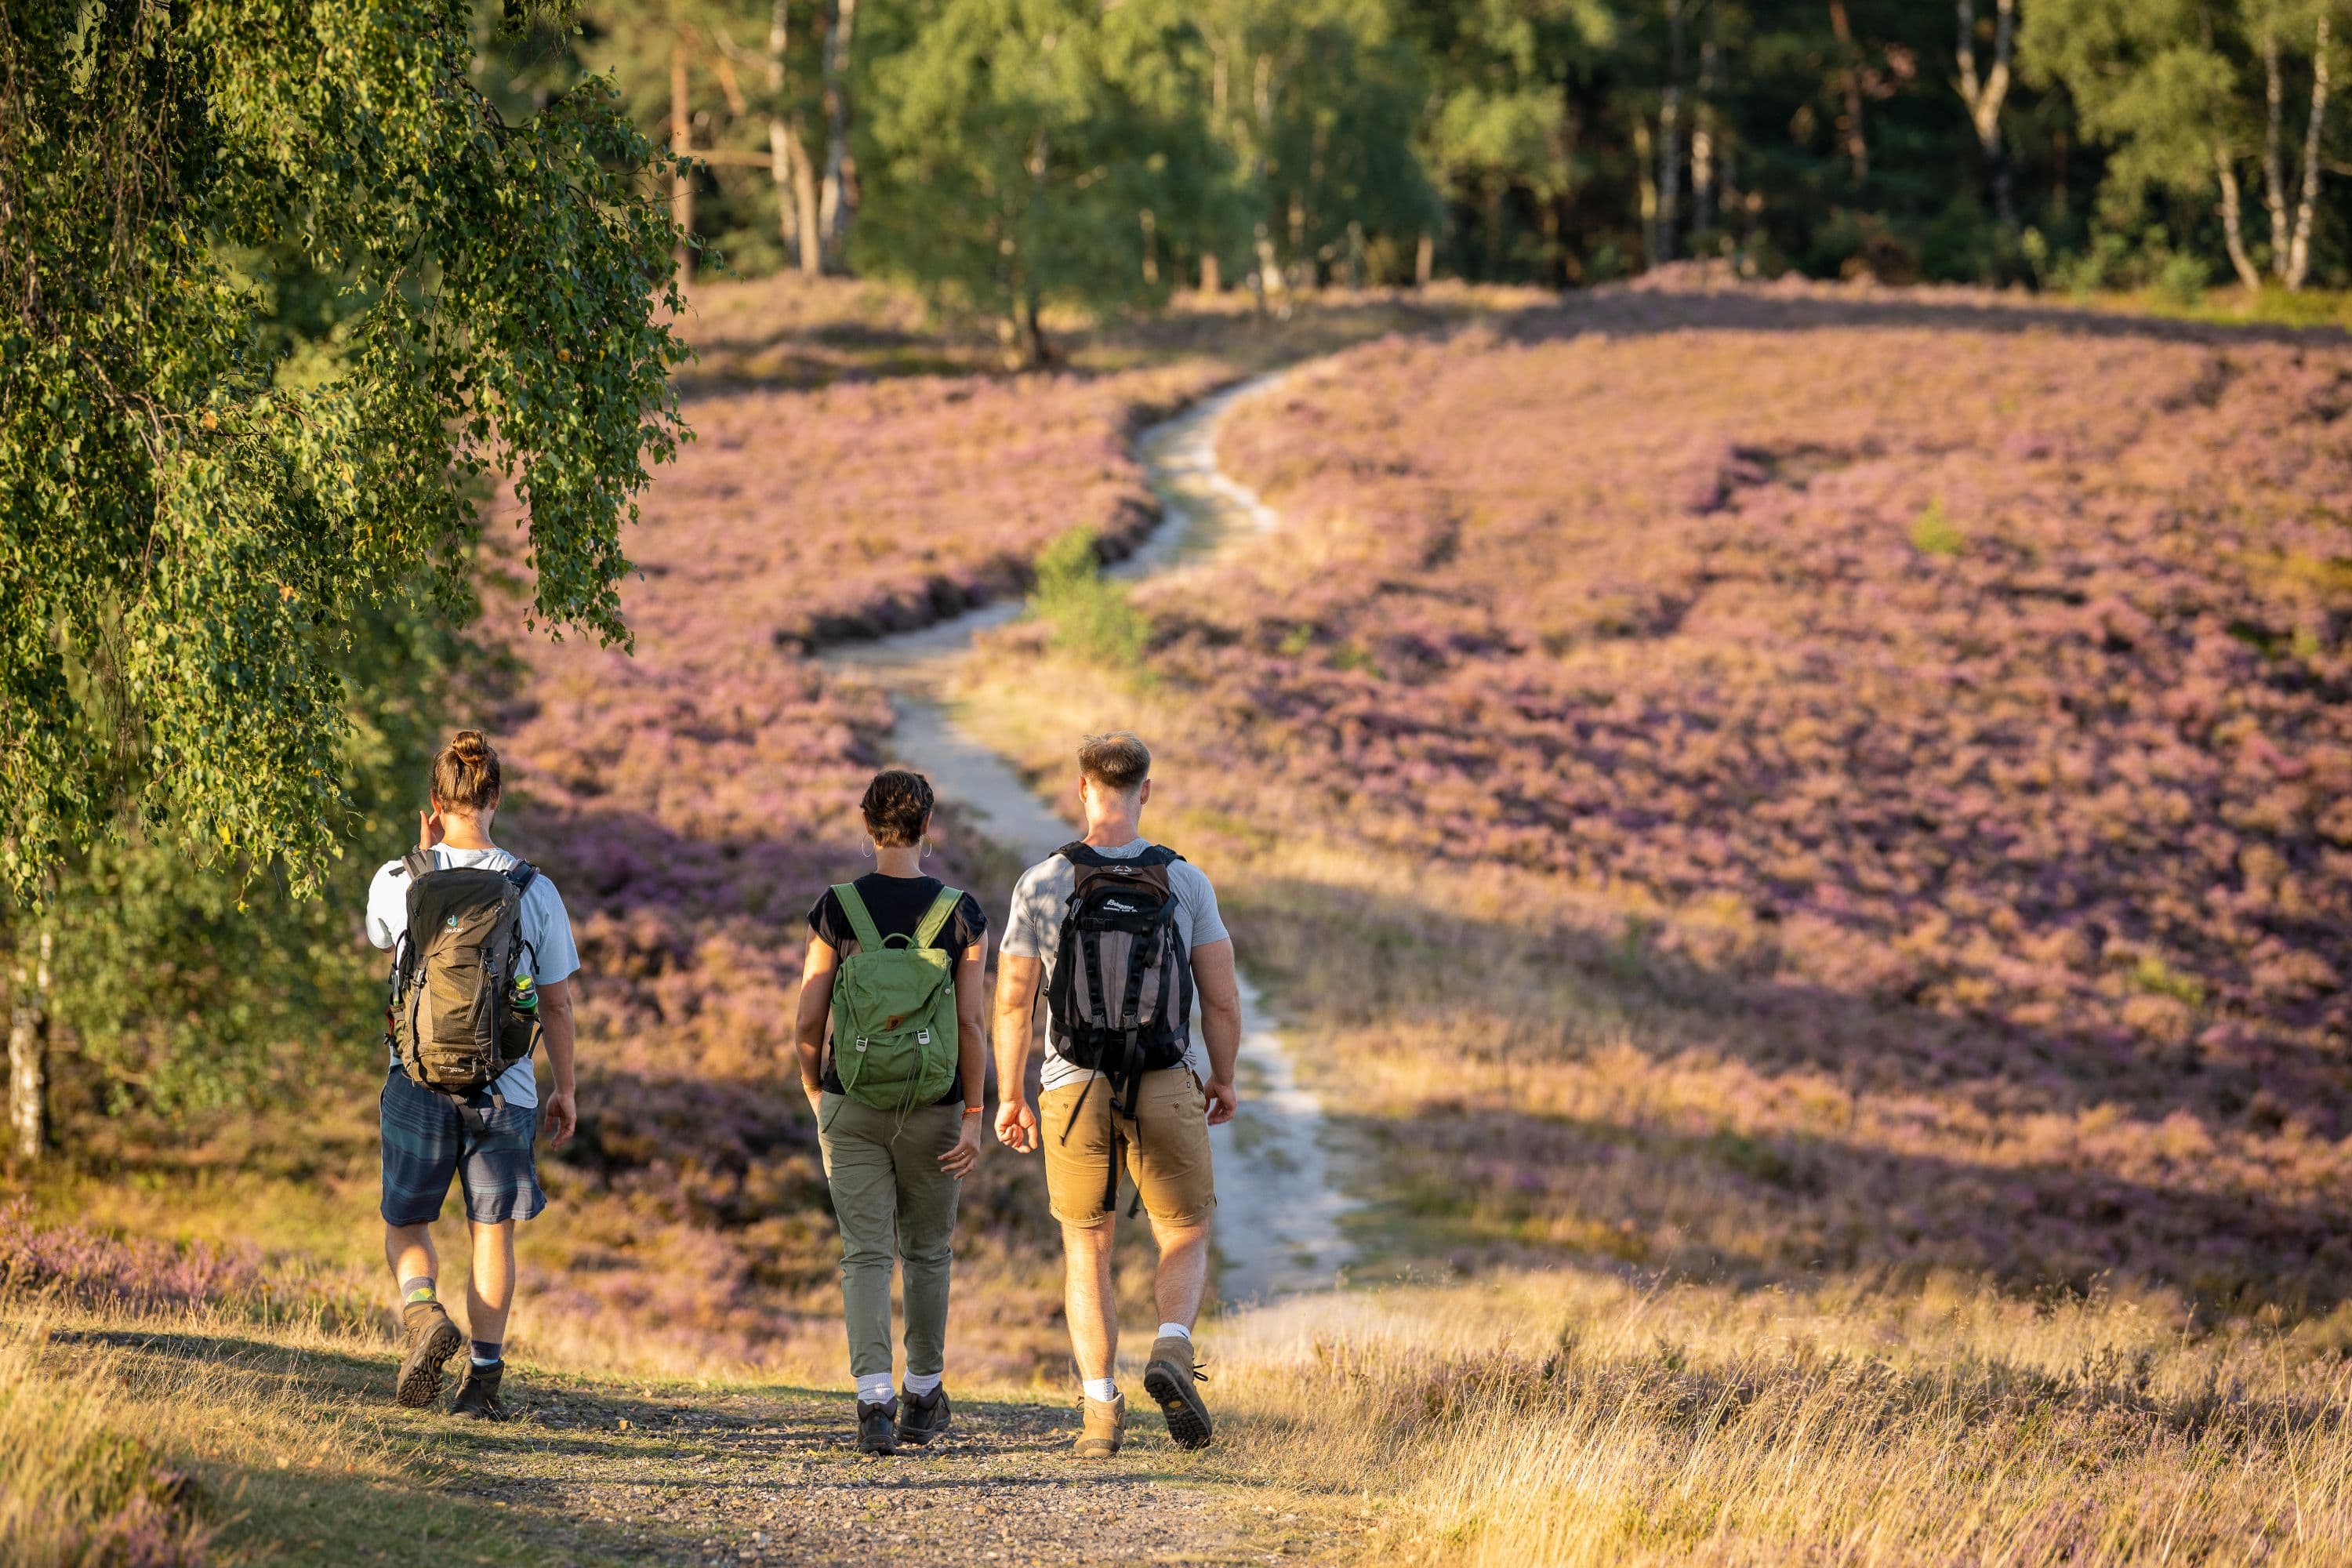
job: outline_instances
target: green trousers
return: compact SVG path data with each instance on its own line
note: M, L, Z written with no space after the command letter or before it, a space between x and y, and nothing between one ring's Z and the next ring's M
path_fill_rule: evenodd
M820 1106L821 1145L841 1238L843 1296L853 1376L887 1374L892 1371L891 1291L894 1262L903 1264L907 1373L919 1375L941 1373L950 1297L950 1247L961 1184L940 1169L939 1158L954 1147L961 1130L961 1104L929 1106L903 1117L828 1092Z

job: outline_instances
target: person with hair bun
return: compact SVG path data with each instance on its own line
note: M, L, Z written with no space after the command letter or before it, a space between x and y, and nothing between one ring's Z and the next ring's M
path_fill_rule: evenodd
M533 1144L543 1111L530 1045L543 1041L551 1080L542 1116L551 1147L566 1142L577 1127L572 981L580 963L568 913L553 881L492 842L491 828L503 787L499 756L481 731L459 731L433 758L415 852L383 865L370 887L365 927L376 948L394 951L395 987L426 933L410 931L412 895L437 872L499 872L520 889L507 913L517 940L515 974L500 977L508 1008L526 1016L520 1058L481 1089L464 1094L439 1092L411 1079L396 1047L380 1099L384 1251L401 1292L404 1351L394 1394L399 1405L421 1407L436 1404L446 1364L470 1338L470 1356L453 1409L458 1415L502 1420L502 1347L515 1285L515 1224L540 1215L547 1201L537 1179ZM437 1298L438 1261L431 1234L454 1177L463 1189L472 1251L466 1332L462 1335ZM530 1034L527 1017L535 1009L537 1032Z
M961 1180L979 1159L984 1088L983 975L988 921L978 901L924 872L935 795L922 773L895 767L875 774L860 804L875 868L854 881L827 889L809 912L811 932L797 1017L798 1057L803 1089L817 1116L824 1160L841 1237L844 1308L857 1401L858 1447L870 1455L926 1444L947 1429L950 1405L942 1384L952 1239ZM950 969L953 1041L921 1027L923 1074L876 1093L870 1064L925 1017L877 1019L874 1038L844 1039L862 987L852 972L877 963L908 968L944 1022L940 969ZM902 1390L893 1391L891 1302L894 1263L903 1273L906 1375ZM946 1090L921 1097L919 1088L943 1082ZM934 1054L952 1045L952 1064Z

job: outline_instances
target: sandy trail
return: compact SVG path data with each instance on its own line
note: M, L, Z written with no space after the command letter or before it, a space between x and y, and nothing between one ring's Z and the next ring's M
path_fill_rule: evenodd
M1212 1131L1220 1207L1216 1218L1220 1295L1232 1305L1331 1287L1349 1261L1339 1220L1352 1205L1336 1176L1321 1105L1298 1079L1279 1025L1245 971L1242 976L1244 1034L1238 1075L1244 1103L1234 1122ZM1000 602L919 630L831 650L825 662L877 679L889 692L897 717L893 752L929 773L940 793L999 844L1034 862L1077 835L1071 820L1035 795L1011 760L972 737L943 694L977 634L1019 615L1019 602ZM1214 443L1223 420L1234 405L1270 388L1289 374L1286 371L1240 384L1146 431L1138 445L1150 483L1163 504L1163 521L1110 574L1139 582L1249 548L1274 521L1256 496L1218 468Z

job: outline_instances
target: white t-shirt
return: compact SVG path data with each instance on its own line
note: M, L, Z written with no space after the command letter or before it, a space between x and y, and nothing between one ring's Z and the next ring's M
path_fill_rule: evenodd
M566 980L578 972L580 964L568 913L551 879L541 872L523 892L519 913L519 931L535 962L534 981L540 988ZM367 934L375 947L389 951L406 929L409 879L404 861L394 859L380 868L370 886L366 917ZM519 858L500 848L457 849L443 845L430 851L436 869L480 868L503 871L519 863ZM527 1058L511 1066L499 1079L497 1090L509 1105L534 1107L539 1103L532 1061Z
M1027 869L1015 888L1001 954L1041 959L1044 973L1041 991L1050 991L1063 919L1076 884L1076 867L1058 853ZM1230 938L1220 916L1213 887L1204 873L1189 862L1179 860L1168 866L1170 887L1178 902L1172 923L1188 952ZM1085 1079L1089 1072L1061 1057L1049 1031L1041 1078L1043 1089L1051 1089ZM1096 847L1097 853L1113 859L1131 859L1150 847L1149 839L1139 837L1118 847ZM1186 1062L1199 1077L1205 1077L1197 1030L1187 1045Z

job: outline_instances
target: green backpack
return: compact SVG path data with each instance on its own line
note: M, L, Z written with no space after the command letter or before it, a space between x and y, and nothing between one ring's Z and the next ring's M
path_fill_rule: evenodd
M930 946L964 897L960 889L944 887L912 936L881 937L853 884L838 884L832 888L858 942L858 951L842 960L833 990L831 1021L835 1069L848 1097L877 1109L903 1111L936 1102L946 1094L958 1070L958 1018L953 977L954 953Z

